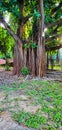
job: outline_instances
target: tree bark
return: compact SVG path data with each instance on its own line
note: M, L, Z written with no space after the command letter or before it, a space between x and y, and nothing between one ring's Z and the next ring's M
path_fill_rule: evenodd
M19 76L20 75L21 69L23 65L23 44L20 43L17 43L15 44L15 49L14 49L14 70L13 70L14 74L17 74ZM17 29L17 35L20 39L22 39L22 29L23 29L23 7L24 7L24 1L22 0L21 2L20 0L17 0L18 1L19 9L20 10L20 16L18 20L18 29ZM22 41L22 40L21 40ZM20 41L19 41L20 42Z
M35 55L33 47L32 50L32 76L35 76Z
M29 68L30 72L32 69L31 64L32 64L31 60L32 62L31 52L31 48L28 49L29 59L28 60L29 64Z
M39 11L41 15L39 24L39 28L38 39L38 73L39 77L41 77L45 74L46 68L46 62L45 49L45 44L44 46L45 43L44 38L45 38L44 34L45 36L44 31L44 13L43 4L43 0L39 0Z
M23 65L26 66L27 64L27 49L24 49L24 56L23 61L24 61Z

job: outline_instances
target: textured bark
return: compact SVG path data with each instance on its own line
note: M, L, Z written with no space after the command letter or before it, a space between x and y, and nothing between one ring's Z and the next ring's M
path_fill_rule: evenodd
M49 65L48 53L47 51L47 70Z
M28 63L29 61L29 66L30 72L32 70L31 63L32 63L31 60L32 60L31 55L31 49L29 47L28 51L29 57Z
M22 44L22 40L21 40L19 35L18 34L20 34L20 24L17 31L17 36L13 31L12 31L10 27L3 18L1 19L0 20L4 25L5 27L13 38L14 38L16 43L14 49L14 65L13 74L15 74L19 75L20 74L20 70L23 64L23 55Z
M20 75L21 69L23 65L23 44L22 44L19 42L23 40L21 40L19 41L17 42L15 46L14 59L14 74ZM18 20L18 24L17 35L20 39L22 39L22 33L23 26L23 22L22 18L23 20L22 16L23 17L23 13L24 1L22 0L23 1L18 0L18 3L20 12L20 16L21 16Z
M23 65L23 43L22 45L20 41L18 41L15 45L14 59L14 72L13 70L14 74L20 75L21 69ZM20 18L19 21L19 25L17 31L17 35L21 40L20 33L21 26L20 23Z
M23 61L24 61L23 65L26 66L27 64L27 49L24 49L24 56Z
M44 35L44 13L43 4L43 0L39 0L39 11L41 15L39 24L39 28L38 39L38 54L37 52L38 56L38 73L39 77L41 77L45 74L46 66L46 61L45 52L45 48L44 41L45 43L44 38L45 38Z
M45 63L46 59L45 56L45 52L44 37L43 35L44 31L44 15L43 4L43 0L39 0L39 11L41 15L39 23L39 26L38 39L37 38L36 40L37 35L36 33L35 37L31 40L35 42L35 39L36 41L38 40L38 48L35 50L37 51L36 54L37 53L35 57L35 52L34 49L30 49L24 50L24 59L23 58L23 49L22 45L23 47L22 40L22 36L24 23L26 22L28 17L27 16L24 20L23 14L24 0L20 1L22 0L18 0L19 8L20 12L20 16L22 16L17 20L19 20L17 32L17 35L14 34L14 33L7 24L4 20L2 21L5 26L5 27L9 32L15 40L16 42L14 50L14 71L13 69L14 74L16 74L20 75L20 71L23 66L23 62L25 66L26 64L28 68L29 67L31 69L33 77L35 74L35 70L38 77L39 75L39 77L43 76L45 72L45 68L46 64L45 65L46 61ZM24 61L22 60L26 60ZM36 70L37 68L37 72Z
M17 74L19 77L21 70L21 69L23 65L23 54L22 45L19 46L16 42L14 50L14 65L13 74Z
M32 50L32 76L35 76L35 55L33 47Z

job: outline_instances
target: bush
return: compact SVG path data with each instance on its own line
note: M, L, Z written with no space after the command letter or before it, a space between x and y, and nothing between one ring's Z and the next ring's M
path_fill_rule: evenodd
M28 68L24 66L23 68L22 66L21 72L24 76L25 75L29 74L29 69Z
M5 68L6 71L10 71L10 66L8 65L6 65Z

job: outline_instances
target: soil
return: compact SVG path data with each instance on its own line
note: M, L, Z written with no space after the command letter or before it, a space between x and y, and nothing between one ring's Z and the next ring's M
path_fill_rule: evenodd
M29 76L29 75L25 77L21 76L19 77L16 75L13 76L12 73L12 71L5 71L4 69L0 69L0 107L1 109L4 108L4 110L5 111L1 112L0 117L0 130L36 130L34 129L25 127L21 125L20 125L13 120L12 117L11 111L15 110L16 111L22 109L24 109L27 113L27 111L32 113L36 113L37 109L41 108L43 106L37 105L39 106L35 106L33 105L31 100L30 97L29 97L25 95L24 96L24 91L21 90L5 92L2 90L4 90L4 86L9 86L9 88L13 87L11 86L15 84L19 84L19 85L26 80L31 80L32 78L32 76ZM45 79L50 80L56 80L54 79L58 80L59 72L55 71L48 71L46 75L44 76L46 77L41 78L41 80ZM62 82L62 72L60 72L60 76L59 78ZM34 78L33 77L33 81L35 79L38 79L38 77ZM16 102L17 99L17 104Z
M17 123L12 119L12 115L10 111L13 110L17 111L18 108L17 107L15 99L19 97L20 98L24 100L25 100L28 98L24 96L21 91L14 92L10 93L5 93L1 90L4 89L4 86L8 86L11 87L12 85L12 84L16 83L14 84L19 83L19 85L22 81L23 83L24 77L23 76L19 77L17 75L13 76L12 73L12 71L5 71L4 69L0 69L0 109L3 109L4 107L4 111L0 113L0 130L33 130L35 129L28 128L24 126L20 125ZM21 103L19 100L19 107L21 107L25 109L26 111L27 109L27 107L25 103L23 102L25 101L21 101ZM31 108L28 107L29 112ZM8 100L7 102L7 98L8 96ZM12 101L13 102L10 101L11 99ZM35 109L34 106L33 108Z

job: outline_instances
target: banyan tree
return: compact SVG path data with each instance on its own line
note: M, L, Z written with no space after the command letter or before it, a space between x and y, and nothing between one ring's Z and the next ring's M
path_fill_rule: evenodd
M35 75L39 76L39 77L44 75L46 70L46 62L45 47L45 43L44 26L44 15L43 0L40 0L35 2L37 7L37 12L34 11L36 11L34 8L32 11L32 3L29 8L31 8L27 16L24 16L24 9L26 5L27 7L25 8L28 8L27 4L31 3L30 2L29 0L27 2L24 0L17 0L16 3L13 1L13 3L12 1L13 6L17 6L14 4L17 4L18 10L19 10L18 14L19 12L18 19L18 25L16 34L12 31L10 27L5 20L4 20L2 11L0 11L0 22L2 22L3 23L5 27L12 36L13 37L15 41L14 54L14 59L13 63L14 63L13 73L19 75L21 71L21 69L23 66L27 66L29 69L32 75L35 76ZM32 33L29 39L26 43L27 44L25 48L24 46L25 46L22 36L23 34L23 30L25 23L26 25L26 22L30 20L31 18L33 22L32 27L33 32ZM7 5L11 3L7 2L3 2L2 0L2 7L5 3L5 7L8 6L10 5ZM39 16L36 17L39 17L35 19L34 15L33 17L33 12L34 12ZM34 33L34 30L35 32L37 27L37 32L36 32L37 34ZM30 42L30 41L32 41L31 45ZM8 7L7 8L7 10L9 10ZM36 29L35 27L36 24ZM30 13L32 14L29 14ZM34 23L35 22L37 23ZM38 36L35 36L36 35Z
M53 38L54 40L60 35L62 35L59 33L60 29L61 28L59 28L62 22L61 15L57 15L61 13L61 8L62 2L59 0L55 1L57 0L52 1L52 0L48 1L46 0L42 1L44 0L8 0L4 1L2 0L0 3L0 22L3 23L6 29L14 39L15 43L14 50L14 62L13 60L14 65L13 70L13 74L15 74L20 75L22 67L27 66L30 71L30 72L33 76L37 76L41 77L45 74L46 70L46 56L45 47L46 47L46 50L52 49L51 48L50 40L52 44L53 42L54 44ZM13 25L17 24L17 28L16 26L13 27L13 31L9 23L6 22L4 18L6 11L7 13L9 12L15 20L15 24ZM45 38L45 28L49 28L48 32L47 33ZM45 46L45 43L47 43L46 46ZM57 10L58 10L60 11L57 12ZM58 6L57 4L58 2ZM16 20L15 18L16 16ZM11 17L10 18L11 20Z

